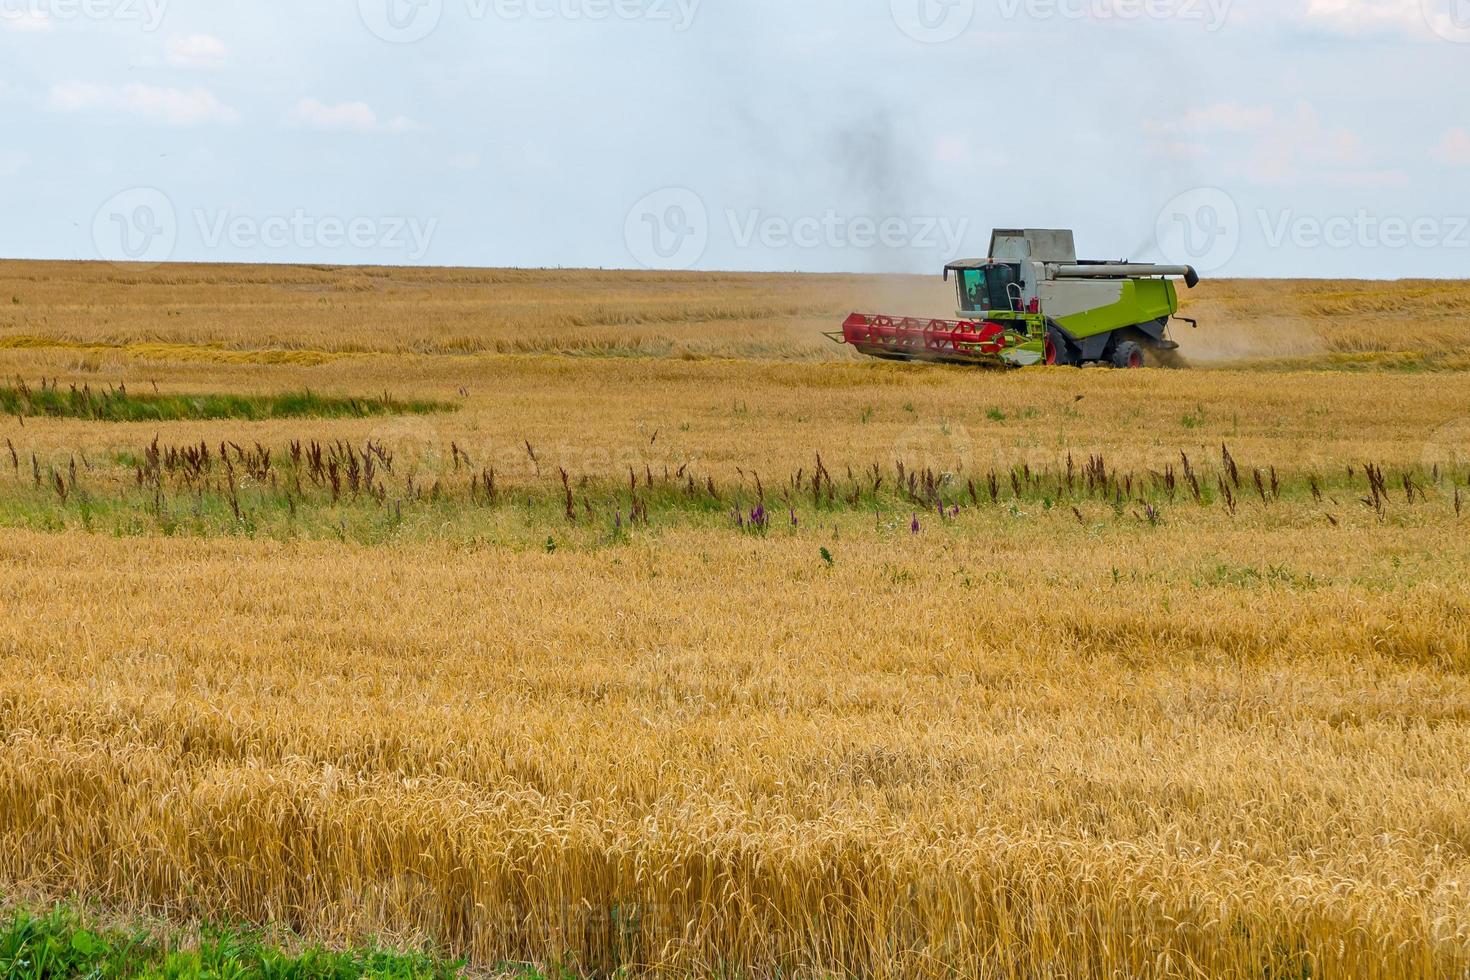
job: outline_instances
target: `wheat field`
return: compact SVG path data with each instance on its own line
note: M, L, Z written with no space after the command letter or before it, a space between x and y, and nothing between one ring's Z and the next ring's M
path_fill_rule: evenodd
M477 975L555 963L577 975L771 977L1459 977L1470 971L1470 292L1463 283L1206 283L1189 299L1191 371L986 370L863 362L820 337L852 309L947 314L944 284L907 278L0 263L0 372L15 389L173 399L296 393L441 407L407 415L132 420L22 412L0 422L0 893L9 903L73 899L118 916L242 921L340 945L376 937L462 956Z

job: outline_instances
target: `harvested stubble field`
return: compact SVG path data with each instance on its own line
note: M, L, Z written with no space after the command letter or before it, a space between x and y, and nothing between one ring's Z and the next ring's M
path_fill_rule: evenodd
M854 307L946 313L942 283L850 277L86 266L0 264L0 374L59 405L150 395L174 405L295 395L422 406L424 414L130 419L25 409L0 425L0 885L11 902L67 897L113 914L266 923L313 941L426 943L481 970L552 961L589 974L768 976L1450 976L1470 970L1470 289L1460 284L1216 283L1191 297L1201 332L1181 338L1200 371L985 371L859 362L815 334Z

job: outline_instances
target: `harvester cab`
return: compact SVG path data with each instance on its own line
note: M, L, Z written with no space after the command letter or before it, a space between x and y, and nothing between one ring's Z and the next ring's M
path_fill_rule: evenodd
M888 359L1027 366L1038 364L1073 365L1104 364L1122 368L1181 365L1177 344L1168 335L1169 322L1180 310L1174 278L1182 278L1191 289L1200 281L1192 267L1122 262L1078 261L1071 230L995 230L987 258L955 261L945 268L945 277L955 274L960 321L853 313L833 339L853 345L863 354Z

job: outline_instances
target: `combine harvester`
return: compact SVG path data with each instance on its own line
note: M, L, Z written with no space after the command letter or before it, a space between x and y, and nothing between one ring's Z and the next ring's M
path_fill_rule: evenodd
M956 261L945 268L945 278L956 272L961 321L854 313L831 339L853 345L862 354L887 359L1010 366L1103 364L1121 368L1183 367L1177 344L1167 336L1171 317L1198 326L1195 320L1177 317L1179 301L1172 277L1182 277L1190 289L1200 280L1193 267L1077 260L1071 230L996 230L991 237L990 258Z

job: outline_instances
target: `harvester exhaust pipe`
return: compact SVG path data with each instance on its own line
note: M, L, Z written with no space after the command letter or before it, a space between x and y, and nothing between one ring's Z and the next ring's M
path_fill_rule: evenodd
M1055 268L1055 277L1063 279L1146 277L1162 276L1167 277L1183 277L1188 287L1192 289L1200 283L1200 276L1192 266L1173 266L1136 263L1113 264L1060 265Z

